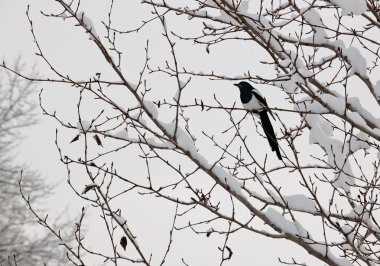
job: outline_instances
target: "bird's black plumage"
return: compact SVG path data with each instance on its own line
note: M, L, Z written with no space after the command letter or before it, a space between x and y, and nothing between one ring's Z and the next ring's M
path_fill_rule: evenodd
M278 158L278 159L282 160L282 157L280 152L279 147L273 128L266 110L261 112L259 112L259 114L262 124L265 134L271 147L272 151L275 151Z
M280 152L278 143L271 123L268 114L269 111L274 119L274 117L270 110L264 97L260 93L260 92L253 87L247 82L244 81L234 85L238 87L240 91L240 98L242 102L245 109L251 112L258 113L260 117L263 129L265 134L267 138L272 151L275 151L278 158L282 161L282 157Z

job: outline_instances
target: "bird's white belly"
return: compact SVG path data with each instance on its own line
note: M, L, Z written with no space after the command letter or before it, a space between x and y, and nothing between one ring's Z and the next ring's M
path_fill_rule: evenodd
M251 111L262 111L264 108L262 104L260 104L260 102L256 99L258 98L252 97L252 99L247 103L243 103L244 110L245 109Z

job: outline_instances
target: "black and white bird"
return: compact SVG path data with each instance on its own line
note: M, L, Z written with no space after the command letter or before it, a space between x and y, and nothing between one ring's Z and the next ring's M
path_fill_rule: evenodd
M265 134L267 138L272 151L275 151L279 159L282 160L282 157L280 152L279 147L273 128L268 115L268 111L272 115L273 119L275 119L268 106L266 100L257 89L256 89L247 82L243 81L234 85L238 87L240 91L240 98L242 102L244 109L259 115L262 125Z

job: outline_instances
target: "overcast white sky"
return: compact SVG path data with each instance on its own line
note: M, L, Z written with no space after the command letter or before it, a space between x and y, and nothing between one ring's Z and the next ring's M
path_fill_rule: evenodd
M25 14L29 2L30 6L30 14L35 26L35 32L46 55L57 65L59 69L73 77L84 79L89 78L99 71L112 78L112 74L107 72L107 66L97 50L82 30L58 19L47 19L40 14L41 10L47 13L57 11L55 1L43 0L38 1L14 0L1 0L0 5L0 30L2 38L0 45L1 58L10 64L18 55L30 67L36 64L41 75L45 77L51 74L48 68L33 54L37 51L30 33L30 26ZM25 161L44 176L49 183L60 183L50 198L50 212L57 215L68 205L68 216L72 217L78 214L85 203L77 199L65 181L66 176L65 167L61 164L54 144L55 130L59 125L54 121L41 115L41 123L25 131L25 139L20 147L20 160ZM293 255L302 261L306 256L305 252L287 241L271 240L258 235L247 235L242 232L235 235L230 239L230 244L234 249L233 259L224 265L280 265L277 258L290 259ZM160 203L149 199L138 203L142 205L129 204L128 212L142 218L138 220L132 220L132 224L142 242L141 246L153 252L158 251L157 256L161 257L168 231L167 222L173 216L173 209L161 207ZM215 256L219 256L216 243L221 244L220 238L212 236L209 240L184 231L174 235L177 247L172 251L191 265L215 265ZM65 111L63 116L68 118L75 115L75 89L65 86L53 86L49 84L38 84L36 93L42 88L46 89L45 96L47 106ZM236 74L240 62L247 62L246 58L263 55L232 47L216 47L208 58L218 70L229 66L231 73ZM131 60L144 55L143 45L148 37L152 40L152 56L162 50L158 41L156 43L157 32L152 28L152 32L145 31L126 42L126 52L131 54ZM199 90L211 97L217 91L220 98L230 106L239 99L238 94L229 83L220 82L219 88L209 87L211 83L194 83L200 86ZM134 1L135 8L118 9L118 15L130 29L135 28L148 12L139 6L140 1ZM83 1L87 15L92 18L96 27L100 27L100 18L104 20L107 9L102 6L102 1L90 1L92 5L86 5L87 1ZM194 57L196 55L183 53L182 61L202 70L204 60L202 56ZM96 242L102 242L100 234L90 234L95 231L103 232L104 228L99 225L94 219L88 222L89 238ZM269 87L263 94L270 97L270 104L278 106L286 104L276 92ZM136 65L126 65L133 81L140 68L141 62L136 61ZM179 265L178 257L174 257L167 265ZM68 141L76 135L70 134L62 139ZM223 49L231 52L221 57ZM316 260L309 265L319 265ZM102 265L100 261L91 265ZM160 58L151 58L159 62ZM268 148L265 142L262 147ZM186 50L185 46L180 49Z

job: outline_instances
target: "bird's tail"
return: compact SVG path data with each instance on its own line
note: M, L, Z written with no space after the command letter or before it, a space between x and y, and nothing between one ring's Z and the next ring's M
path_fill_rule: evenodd
M276 152L277 157L281 160L282 160L282 157L280 152L279 147L273 128L268 115L267 112L268 111L263 111L259 113L263 129L270 145L271 149Z

